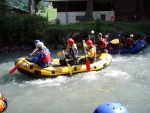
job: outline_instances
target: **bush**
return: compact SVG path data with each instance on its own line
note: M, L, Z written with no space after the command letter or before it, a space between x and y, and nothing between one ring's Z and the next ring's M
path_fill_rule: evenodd
M8 46L25 45L30 45L32 41L33 44L33 40L45 35L45 29L47 25L47 22L45 18L37 16L33 15L35 16L26 15L28 16L20 16L16 15L14 16L4 16L1 18L0 19L0 31L1 29L0 38L1 36L0 43L1 41L0 45L3 46Z
M137 34L141 34L145 33L145 34L149 35L150 23L148 22L109 22L98 20L91 22L80 22L72 24L65 25L55 24L51 24L47 22L47 18L46 18L39 16L34 15L30 16L31 15L23 16L14 15L10 16L4 16L0 18L0 38L0 43L1 47L4 46L10 46L8 47L25 45L27 46L32 44L33 46L33 42L36 38L41 40L46 44L50 45L51 44L62 43L66 43L67 38L71 37L75 39L75 41L80 42L84 39L87 39L89 34L91 34L91 30L95 30L95 35L99 32L106 34L106 32L112 32L115 34L119 33L119 31L123 31L125 35L126 34L131 34L129 33Z

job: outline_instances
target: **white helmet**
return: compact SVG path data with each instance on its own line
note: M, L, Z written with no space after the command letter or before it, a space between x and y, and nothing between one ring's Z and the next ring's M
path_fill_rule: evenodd
M105 38L109 38L109 36L107 35L105 35Z
M43 49L45 47L43 42L38 42L36 45L35 43L36 47L39 47Z
M130 38L133 38L135 36L132 34L130 34Z
M98 33L97 35L102 36L102 33Z

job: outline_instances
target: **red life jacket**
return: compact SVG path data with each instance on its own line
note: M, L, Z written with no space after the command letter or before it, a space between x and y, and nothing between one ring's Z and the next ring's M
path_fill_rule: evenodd
M103 38L102 40L102 44L98 45L101 49L105 49L107 44L107 39Z
M126 38L126 44L128 45L132 45L133 43L131 38Z
M52 58L51 57L48 51L45 50L43 53L44 58L42 60L44 64L45 62L45 64L51 61Z

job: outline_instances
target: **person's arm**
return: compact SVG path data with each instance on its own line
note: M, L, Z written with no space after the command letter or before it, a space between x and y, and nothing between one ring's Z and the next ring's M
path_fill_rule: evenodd
M33 52L28 55L31 56L36 55L36 54L39 50L37 46L33 51Z
M42 56L42 53L40 52L38 52L35 57L31 59L27 58L28 61L34 63L40 60L41 60Z

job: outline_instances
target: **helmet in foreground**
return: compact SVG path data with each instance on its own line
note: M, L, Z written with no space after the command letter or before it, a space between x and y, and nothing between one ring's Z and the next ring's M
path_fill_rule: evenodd
M122 104L114 102L107 102L99 106L95 109L93 113L130 113L128 111Z
M41 41L39 40L35 40L34 43L36 44Z
M85 42L87 43L86 44L89 46L93 44L94 43L90 40L89 40Z
M72 45L74 44L74 40L72 38L68 38L68 41L67 42Z

